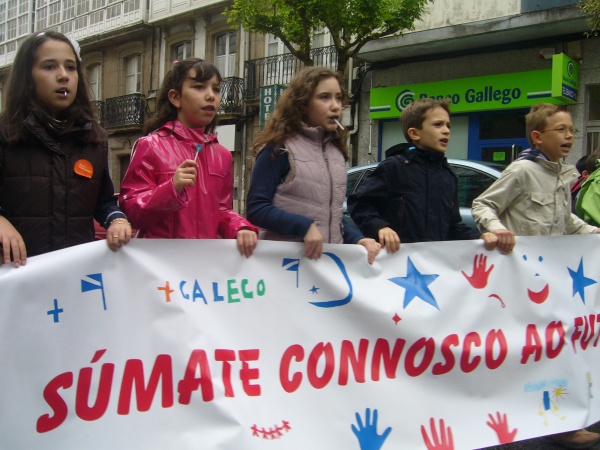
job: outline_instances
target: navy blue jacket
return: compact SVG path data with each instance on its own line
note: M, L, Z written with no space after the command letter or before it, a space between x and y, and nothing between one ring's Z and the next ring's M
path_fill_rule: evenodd
M365 236L378 239L378 230L388 226L398 233L401 241L405 243L416 242L475 239L480 237L480 232L462 223L458 200L458 179L449 165L444 153L416 148L407 144L400 144L385 152L388 156L361 184L355 193L348 198L348 206L351 217Z

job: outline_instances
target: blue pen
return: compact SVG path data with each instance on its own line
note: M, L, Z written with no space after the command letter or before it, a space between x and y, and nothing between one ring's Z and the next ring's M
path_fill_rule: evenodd
M202 145L200 144L199 143L196 147L196 154L194 160L194 162L197 162L197 159L200 152L202 148Z

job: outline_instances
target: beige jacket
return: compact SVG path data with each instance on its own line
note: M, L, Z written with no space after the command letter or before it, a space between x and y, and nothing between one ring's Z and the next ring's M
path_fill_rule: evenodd
M570 186L578 177L576 169L572 166L563 162L556 163L541 158L534 160L517 160L507 167L500 178L495 182L473 202L472 209L473 217L482 232L508 229L518 236L539 236L594 233L597 228L587 224L571 212L571 203Z

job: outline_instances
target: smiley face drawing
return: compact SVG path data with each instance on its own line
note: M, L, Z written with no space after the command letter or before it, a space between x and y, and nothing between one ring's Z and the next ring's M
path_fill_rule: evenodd
M533 302L537 304L541 304L545 302L549 295L549 285L546 283L541 289L536 291L528 288L527 290L528 298ZM528 258L527 255L523 255L523 260L527 262ZM542 256L538 256L538 262L542 262L543 260ZM538 272L534 276L539 277L540 276Z

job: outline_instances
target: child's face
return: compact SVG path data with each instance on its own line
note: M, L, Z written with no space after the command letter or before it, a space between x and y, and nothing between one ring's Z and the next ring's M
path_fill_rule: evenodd
M194 80L196 73L195 69L191 69L188 76L184 82L180 93L173 89L168 92L169 99L178 111L178 120L185 126L189 128L204 128L211 123L218 111L221 97L220 93L221 87L216 75L208 80L201 82Z
M341 121L340 116L342 108L342 93L338 80L333 77L323 79L319 82L308 104L307 114L305 120L306 124L311 127L321 126L325 131L335 131L338 127L334 119Z
M546 124L544 130L532 132L532 140L538 149L542 151L550 161L557 162L562 158L568 156L572 147L574 135L573 136L574 127L571 116L568 112L560 111L551 116L546 120Z
M51 115L56 118L60 112L69 107L75 99L77 93L78 77L76 57L69 44L58 40L50 39L41 44L36 51L32 72L32 77L34 84L36 97L48 110Z
M409 136L415 145L420 148L441 152L445 152L449 142L451 124L447 111L441 107L437 107L426 111L425 118L421 129L413 128L409 128L407 132Z

